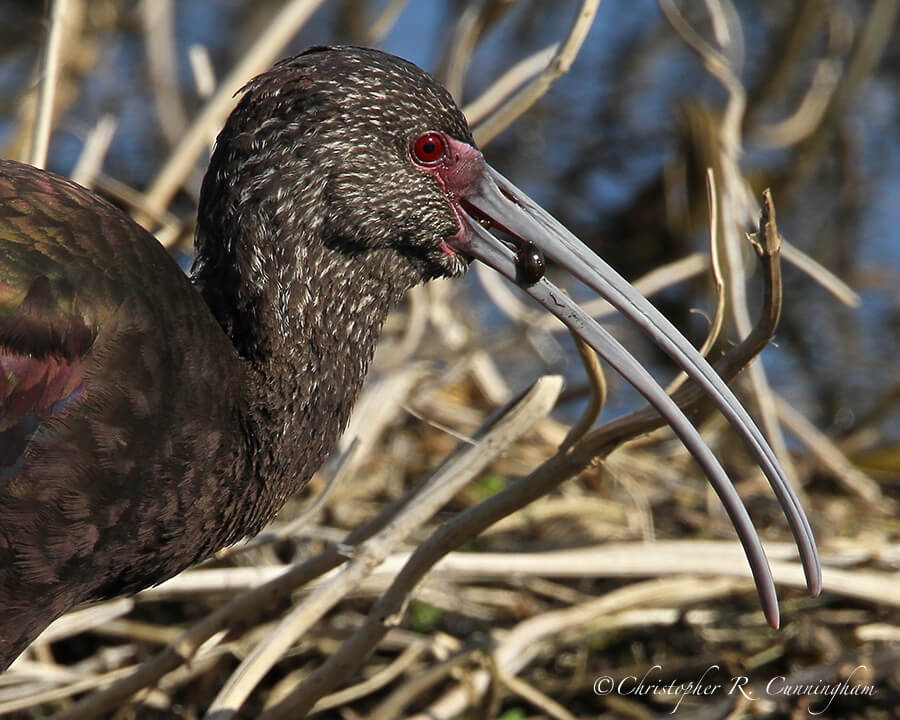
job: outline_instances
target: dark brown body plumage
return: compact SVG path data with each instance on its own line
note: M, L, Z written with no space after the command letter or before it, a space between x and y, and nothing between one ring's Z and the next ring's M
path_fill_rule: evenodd
M20 304L6 292L2 309L7 321L0 328L0 363L7 374L29 362L34 385L47 384L56 364L69 364L77 390L67 406L54 409L36 393L7 381L3 420L9 446L16 423L34 426L0 484L0 665L5 666L54 617L83 599L139 590L152 580L161 580L239 536L246 523L241 516L262 492L249 470L239 408L242 391L236 354L195 289L155 239L117 210L66 181L24 165L0 161L0 253L5 279L31 291ZM32 321L25 336L8 319L17 312ZM240 484L222 483L224 476L240 480Z

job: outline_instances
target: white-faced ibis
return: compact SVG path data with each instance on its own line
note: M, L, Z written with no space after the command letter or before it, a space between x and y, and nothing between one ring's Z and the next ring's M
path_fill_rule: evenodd
M70 181L27 165L0 160L0 417L0 666L5 668L50 621L82 601L139 591L261 528L324 461L349 416L388 309L418 282L463 273L472 258L487 263L514 281L585 339L658 409L700 464L726 507L748 556L765 612L777 626L778 609L770 571L756 532L732 484L691 423L650 376L611 336L543 275L544 254L592 288L648 333L709 395L750 446L786 512L813 592L820 590L820 568L809 523L767 442L724 382L658 311L534 202L487 165L451 96L422 70L402 60L371 49L315 47L250 81L217 140L201 192L192 278L187 278L155 239L118 209ZM503 230L506 240L495 238L488 226Z

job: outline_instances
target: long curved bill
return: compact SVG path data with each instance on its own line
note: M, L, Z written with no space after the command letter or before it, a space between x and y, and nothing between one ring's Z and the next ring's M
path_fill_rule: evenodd
M760 465L784 511L798 548L810 592L815 596L821 591L821 569L812 530L798 499L775 456L753 420L715 370L657 309L548 213L504 177L485 164L474 180L469 182L459 204L461 219L469 227L452 241L452 248L486 263L514 282L520 269L515 252L485 229L484 224L496 226L524 243L530 243L600 295L645 332L662 349L709 395L722 413L744 439ZM779 626L779 613L773 579L760 539L734 486L692 423L636 359L590 316L544 276L529 285L522 282L523 289L586 341L660 412L705 472L728 513L748 558L765 616L774 628Z

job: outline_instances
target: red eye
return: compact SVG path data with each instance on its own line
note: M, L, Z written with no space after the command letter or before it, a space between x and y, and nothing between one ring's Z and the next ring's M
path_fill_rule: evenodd
M420 163L428 165L434 164L443 158L445 151L445 142L443 136L436 132L428 132L421 135L414 141L413 148L413 154L415 159Z

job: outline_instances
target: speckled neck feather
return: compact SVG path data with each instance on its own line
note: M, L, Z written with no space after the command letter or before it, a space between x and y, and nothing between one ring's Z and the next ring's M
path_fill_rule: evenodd
M424 124L412 109L383 106L393 83L416 80L423 105L434 104L434 123L447 127L447 107L454 107L442 87L421 84L422 72L408 63L362 49L314 49L251 81L218 138L201 191L193 280L247 366L250 388L246 419L256 475L268 478L266 508L278 508L323 462L346 423L373 354L377 336L389 309L416 283L464 269L460 259L419 251L422 202L409 192L407 175L391 177L395 163L384 161L388 152L405 158L407 138ZM451 131L470 139L465 123L456 116ZM445 203L433 209L435 216L448 215ZM442 225L452 232L449 216Z

